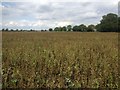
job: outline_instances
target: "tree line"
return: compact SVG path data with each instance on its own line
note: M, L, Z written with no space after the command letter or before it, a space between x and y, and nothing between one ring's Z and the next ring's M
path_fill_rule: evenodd
M49 30L40 30L43 31L48 31L52 32L53 31L58 31L56 32L61 31L65 31L70 32L68 31L81 32L97 32L95 31L102 32L119 32L120 26L120 17L117 16L119 15L112 13L110 13L101 17L103 18L101 19L99 24L95 25L92 24L87 26L84 24L72 26L73 25L69 25L61 27L49 28ZM2 29L2 31L36 31L31 29L32 30L23 30L21 29L22 30L15 29L17 30L10 29L12 30L8 30L8 28L6 29Z
M79 32L92 32L96 31L95 25L92 25L92 24L87 27L86 25L82 24L80 25L76 25L72 27L71 25L60 27L55 27L54 29L50 28L49 31L73 31L76 32L74 31Z

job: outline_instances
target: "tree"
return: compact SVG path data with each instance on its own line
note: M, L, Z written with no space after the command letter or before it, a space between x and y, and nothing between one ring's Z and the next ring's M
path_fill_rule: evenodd
M14 31L12 28L10 31Z
M24 31L22 29L19 31Z
M72 26L70 25L67 26L67 31L72 31Z
M61 27L56 27L55 26L54 31L63 31L63 28Z
M66 26L63 26L62 29L62 31L67 31L67 30Z
M58 29L58 27L56 27L55 26L54 31L57 31Z
M110 13L108 14L103 16L101 21L99 22L101 23L96 26L97 30L97 31L106 32L114 32L118 31L118 16L116 14Z
M55 27L54 30L55 31L59 31L59 27Z
M41 30L41 32L44 32L46 30Z
M4 27L2 30L3 31L5 31Z
M9 29L7 27L5 31L9 31Z
M51 28L49 28L49 31L53 31L53 29Z
M30 29L31 32L34 30Z
M17 28L16 31L19 31Z
M75 25L77 26L73 26L73 31L80 31L80 30L79 26Z
M80 31L85 32L87 31L87 27L83 24L82 24L79 26L80 30Z
M118 32L120 32L120 17L118 17Z
M95 26L91 24L91 25L88 26L87 31L90 32L94 32L95 30Z

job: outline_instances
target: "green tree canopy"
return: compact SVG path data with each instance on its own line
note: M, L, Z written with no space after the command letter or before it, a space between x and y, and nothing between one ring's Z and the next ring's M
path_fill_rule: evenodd
M62 29L62 31L67 31L67 30L66 26L63 26Z
M92 24L88 26L87 31L90 32L94 32L95 30L95 25L92 25Z
M118 31L118 16L116 14L110 13L108 14L103 16L101 22L100 20L100 25L99 23L96 27L98 31L105 32L114 32Z
M75 25L74 27L73 25L73 31L80 31L80 30L79 26Z
M53 29L51 28L49 28L49 31L53 31Z
M86 25L82 24L80 26L79 24L80 31L85 32L87 31L87 29Z
M67 26L67 31L72 31L72 26L70 25Z

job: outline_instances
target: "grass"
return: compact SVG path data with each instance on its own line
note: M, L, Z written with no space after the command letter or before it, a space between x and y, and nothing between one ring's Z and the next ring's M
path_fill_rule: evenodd
M3 44L2 49L2 67L3 88L10 88L8 87L15 88L49 88L47 87L54 88L107 88L118 88L119 75L118 74L118 33L97 33L99 32L90 33L84 32L86 33L72 32L3 32L2 43Z

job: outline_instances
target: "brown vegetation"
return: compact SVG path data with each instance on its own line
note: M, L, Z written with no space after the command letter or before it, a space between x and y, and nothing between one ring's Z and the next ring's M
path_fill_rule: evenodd
M97 87L104 88L118 88L118 77L119 79L118 70L118 33L97 33L99 32L90 33L84 32L86 33L74 32L22 32L3 32L3 39L2 54L3 52L2 61L3 67L2 71L3 81L3 87L10 87L14 88L18 87L25 88L37 88L45 87L56 88L54 87L63 88L99 88Z

